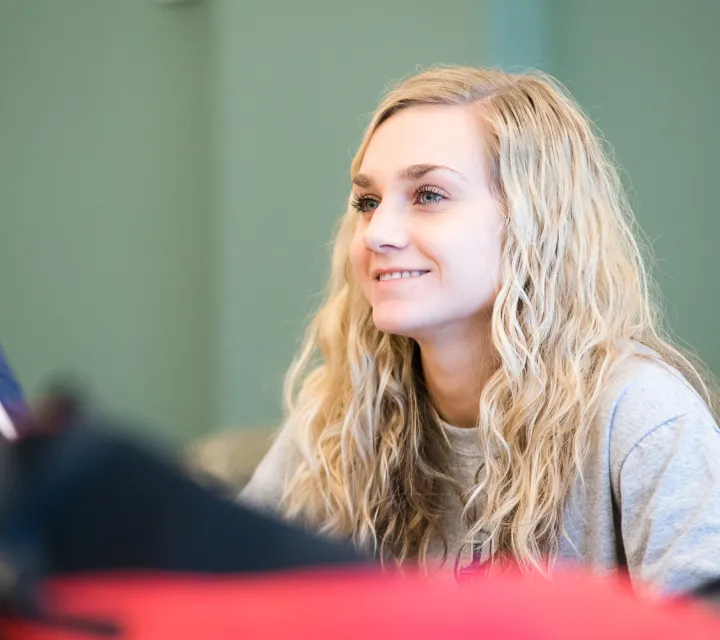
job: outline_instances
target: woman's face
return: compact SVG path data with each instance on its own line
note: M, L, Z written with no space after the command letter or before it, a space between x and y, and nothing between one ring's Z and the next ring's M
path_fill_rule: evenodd
M369 143L358 174L353 181L353 202L359 218L351 246L351 259L355 274L373 310L374 323L380 331L407 336L422 341L445 335L467 335L473 325L489 316L499 287L499 274L503 235L503 217L490 189L483 153L484 143L476 114L466 106L432 106L410 107L393 115L376 130Z

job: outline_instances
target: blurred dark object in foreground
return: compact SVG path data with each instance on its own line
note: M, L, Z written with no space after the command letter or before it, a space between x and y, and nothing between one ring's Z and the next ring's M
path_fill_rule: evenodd
M691 593L690 596L695 599L702 601L711 606L720 616L720 577L718 579L702 586Z
M123 431L104 418L92 415L70 394L60 395L44 404L21 428L23 439L2 445L16 472L0 507L0 636L5 640L50 640L110 636L132 639L261 638L268 637L370 639L410 637L420 640L450 637L521 639L636 638L699 640L720 638L720 620L695 602L638 599L626 580L560 572L550 581L509 571L459 586L447 576L429 580L418 574L404 577L376 572L349 547L321 541L291 527L238 506L186 477L175 464L118 435Z
M362 562L351 547L319 540L302 531L242 507L191 480L173 463L119 434L130 431L88 412L72 395L56 394L35 412L19 430L26 435L17 441L0 443L13 471L0 506L0 605L4 611L36 618L46 616L40 607L37 588L42 580L51 576L114 570L132 570L224 574L356 564Z

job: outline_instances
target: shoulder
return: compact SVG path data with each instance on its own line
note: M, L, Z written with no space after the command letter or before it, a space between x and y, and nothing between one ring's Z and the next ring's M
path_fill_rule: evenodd
M661 360L656 353L642 346L634 346L634 352L625 359L611 377L601 400L601 406L598 418L601 429L605 431L609 442L611 466L617 474L629 454L644 442L661 440L672 441L682 437L708 438L717 439L720 433L710 410L702 399L680 372Z
M249 481L240 494L239 499L246 504L264 509L275 510L279 509L283 496L286 483L301 462L300 450L295 441L294 433L289 424L285 424L277 432L267 453L258 465Z

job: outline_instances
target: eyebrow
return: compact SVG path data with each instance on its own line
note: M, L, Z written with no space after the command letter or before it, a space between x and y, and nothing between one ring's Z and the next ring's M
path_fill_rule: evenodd
M428 164L417 164L406 167L398 173L398 178L403 181L411 181L419 179L431 172L441 170L451 172L464 179L464 176L459 172L451 168L444 165ZM359 173L353 178L352 183L361 188L371 188L374 184L372 178L366 174Z

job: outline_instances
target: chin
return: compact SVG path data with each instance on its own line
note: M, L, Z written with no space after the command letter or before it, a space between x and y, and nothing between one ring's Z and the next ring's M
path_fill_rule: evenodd
M422 331L425 326L421 319L409 317L405 314L389 313L374 311L373 316L373 321L377 329L381 332L410 338L416 338Z

